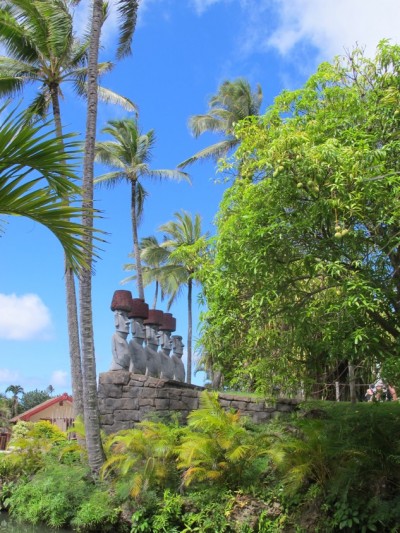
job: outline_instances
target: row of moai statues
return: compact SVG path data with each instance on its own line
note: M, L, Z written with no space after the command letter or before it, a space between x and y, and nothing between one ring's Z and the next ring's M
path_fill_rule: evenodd
M112 362L110 370L125 370L139 374L185 382L185 368L182 360L183 348L182 337L178 335L172 335L176 328L176 319L169 313L154 309L149 310L148 305L141 299L132 297L131 291L121 290L114 291L111 308L114 313L116 330L112 338ZM132 338L127 341L131 325ZM171 349L173 353L170 357Z

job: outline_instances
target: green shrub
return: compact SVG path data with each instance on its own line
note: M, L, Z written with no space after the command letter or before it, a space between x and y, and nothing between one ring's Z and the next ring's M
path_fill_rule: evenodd
M179 457L178 465L183 471L183 484L188 487L192 482L214 484L218 484L233 489L245 486L253 481L266 468L265 451L268 438L259 434L257 435L245 428L247 420L237 412L227 412L219 404L217 394L204 391L200 398L200 409L192 412L188 418L188 425L183 434L180 444L177 449Z
M121 510L115 503L107 490L96 489L92 493L89 499L80 506L75 516L70 524L79 532L93 532L98 533L115 532L119 529L117 526L120 518Z
M19 484L5 503L9 506L10 513L20 519L35 524L42 521L53 527L57 528L69 525L82 503L89 498L94 486L90 479L90 473L88 468L84 466L71 466L54 463L39 472L29 481Z

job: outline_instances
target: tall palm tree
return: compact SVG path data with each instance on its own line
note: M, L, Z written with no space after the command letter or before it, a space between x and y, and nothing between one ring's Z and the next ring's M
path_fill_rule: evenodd
M202 234L201 225L201 218L199 214L193 216L189 212L183 211L174 213L175 219L160 226L159 231L164 233L164 241L160 245L168 251L168 258L163 266L158 270L153 268L153 276L159 275L161 270L165 276L171 277L175 279L175 287L173 296L177 296L180 290L186 285L187 291L188 319L187 348L187 381L191 384L192 368L192 300L193 285L196 281L196 273L201 265L202 257L207 248L207 234Z
M71 161L76 153L76 143L69 140L67 135L60 138L55 137L49 123L36 124L31 121L28 123L24 114L17 114L15 110L8 113L8 104L0 106L0 149L2 156L0 162L0 214L22 216L28 217L46 226L62 244L69 263L76 273L85 264L87 251L81 239L84 227L75 220L82 217L82 208L73 207L65 203L63 199L66 195L78 197L80 190L72 181L75 177ZM0 219L0 234L5 229ZM34 171L39 177L29 178ZM49 185L41 186L44 178Z
M136 279L139 298L144 298L143 276L138 235L138 227L146 193L140 180L145 177L159 179L189 180L188 175L183 171L164 169L154 170L149 167L152 151L155 141L155 135L153 129L143 135L140 131L136 120L132 119L110 120L102 131L112 136L113 140L96 143L96 159L115 170L99 177L95 180L95 184L104 184L112 187L124 181L129 183L131 187L131 217L133 241L133 246L136 268Z
M224 138L220 141L198 152L178 165L178 168L183 168L200 160L209 159L216 161L220 158L225 156L240 143L234 134L234 127L236 123L247 117L259 114L263 96L261 87L258 83L254 92L247 80L240 78L233 81L225 81L219 88L217 94L211 97L208 104L208 112L204 114L191 116L189 120L189 127L193 134L196 138L206 132L212 132L221 134Z
M141 239L140 244L140 254L142 267L143 281L144 288L154 282L155 284L155 289L152 308L156 310L159 292L162 300L169 294L168 308L170 308L179 288L176 282L176 278L163 268L167 263L169 256L169 251L159 243L156 236L149 236ZM124 264L124 270L131 271L136 271L136 263ZM124 279L121 283L125 283L138 279L135 274ZM134 258L134 253L129 255Z
M89 40L80 42L74 36L72 15L69 8L72 2L68 0L3 0L0 9L0 42L5 48L8 56L0 56L0 96L9 95L20 92L30 83L39 84L38 92L28 109L28 113L43 116L51 104L56 127L56 135L62 137L62 127L60 106L61 86L70 81L76 93L81 96L86 95L87 63ZM75 417L83 413L83 392L81 362L75 281L72 268L66 260L65 282L66 286L67 316L72 385ZM98 88L99 92L105 100L116 102L130 109L136 109L129 100L103 88ZM99 72L107 72L113 66L107 61L98 66Z
M12 415L15 416L18 414L18 408L19 398L18 396L23 394L24 390L22 386L18 385L11 385L6 388L5 393L7 394L8 392L12 394Z
M92 312L92 273L91 264L93 256L90 251L93 241L93 220L91 216L84 216L82 222L86 229L84 240L89 249L87 256L88 267L81 272L80 277L79 293L80 309L80 328L82 340L82 362L85 410L85 430L89 464L94 474L98 474L104 459L104 454L101 440L99 415L97 399L97 385ZM98 101L98 61L101 30L104 19L103 15L104 5L103 0L93 0L90 31L90 43L88 57L87 106L84 167L83 172L83 207L93 210L94 161L95 155L96 129ZM137 0L116 0L121 18L119 46L117 52L117 57L122 57L130 53L130 45L135 27L138 5Z

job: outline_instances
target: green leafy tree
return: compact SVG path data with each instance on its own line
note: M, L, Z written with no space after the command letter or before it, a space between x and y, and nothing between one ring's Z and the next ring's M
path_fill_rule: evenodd
M262 90L259 84L254 92L247 80L240 78L233 81L226 81L221 84L216 95L212 96L209 101L209 108L206 114L192 116L189 120L189 127L194 136L197 137L206 132L211 132L219 134L223 136L223 140L203 149L180 164L179 167L184 167L204 159L211 159L217 161L219 158L227 156L231 150L237 147L240 142L234 131L235 124L247 117L259 114L262 101Z
M138 226L143 210L144 201L146 194L141 182L143 178L180 180L189 178L186 173L176 170L161 169L155 170L150 168L151 152L155 142L155 135L153 129L145 134L141 134L136 120L130 119L109 121L107 126L101 131L110 135L114 139L110 141L104 141L96 143L96 159L106 165L116 170L98 177L95 181L96 184L104 184L112 187L122 182L129 182L131 189L131 218L137 285L139 299L144 299L143 276L142 272L138 234Z
M5 48L7 56L0 56L0 95L7 96L22 92L29 83L39 86L37 93L27 110L28 114L45 116L51 104L57 136L62 137L62 127L60 101L63 86L68 82L79 96L86 96L88 37L83 41L76 40L73 30L73 19L69 0L19 0L15 2L3 1L0 10L0 42ZM80 350L75 281L71 265L66 264L65 282L66 286L67 314L74 407L75 416L83 412L81 357ZM98 87L99 94L103 99L121 104L131 109L135 109L134 105L128 100L107 89ZM107 72L113 65L109 62L98 65L99 73ZM66 196L65 201L70 201Z
M241 168L242 180L236 182L226 193L219 212L214 265L203 273L204 292L209 309L204 318L202 339L206 348L221 366L232 385L273 390L274 386L296 391L310 381L315 384L337 373L341 364L349 363L370 368L390 355L398 354L400 326L399 320L400 288L399 194L400 178L398 132L399 125L398 90L400 47L382 41L374 59L368 59L358 50L332 64L324 63L300 90L281 93L265 116L249 118L238 125L235 132L241 143L232 166Z
M20 412L24 412L35 407L40 404L51 398L50 394L47 390L43 390L35 389L35 390L24 392L20 404Z

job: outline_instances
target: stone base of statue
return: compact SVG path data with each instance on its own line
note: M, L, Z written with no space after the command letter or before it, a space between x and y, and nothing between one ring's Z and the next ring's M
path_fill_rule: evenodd
M204 388L186 383L134 374L126 371L110 371L99 375L98 393L101 428L108 434L125 429L132 429L138 422L152 417L156 413L159 418L167 420L173 415L180 417L181 422L185 422L189 413L199 407L199 397ZM231 393L220 392L217 396L222 407L227 410L239 410L242 416L246 416L256 423L263 423L278 416L289 415L297 408L300 400L292 399L278 399L273 406L260 398L237 396Z

